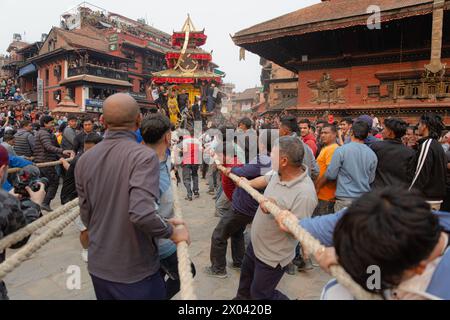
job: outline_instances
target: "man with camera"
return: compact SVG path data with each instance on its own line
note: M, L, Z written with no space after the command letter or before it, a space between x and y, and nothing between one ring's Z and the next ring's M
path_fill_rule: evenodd
M24 198L16 194L12 190L9 194L4 190L0 188L0 239L20 229L39 218L41 214L40 206L45 197L45 189L43 183L38 183L40 189L34 193L27 185L26 190L29 194L26 209L22 203ZM0 146L0 178L2 185L7 178L8 164L9 159L7 150L4 147ZM0 280L0 300L8 300L7 291L4 282ZM27 238L11 247L17 249L26 244L29 238ZM0 252L0 264L5 260L5 252Z

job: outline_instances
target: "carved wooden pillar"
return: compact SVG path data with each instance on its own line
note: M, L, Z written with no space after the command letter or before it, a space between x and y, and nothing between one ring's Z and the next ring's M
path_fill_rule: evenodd
M443 26L444 12L444 8L445 0L434 0L433 11L432 39L431 54L430 64L425 65L426 70L434 74L438 73L445 69L445 65L442 64L441 60L442 42Z

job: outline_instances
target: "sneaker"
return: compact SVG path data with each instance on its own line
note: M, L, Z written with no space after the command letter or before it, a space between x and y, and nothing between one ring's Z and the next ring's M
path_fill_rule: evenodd
M228 276L226 272L221 273L213 271L211 267L206 267L204 270L207 276L222 279L226 279Z
M199 199L200 198L200 194L199 193L195 193L194 195L195 199Z
M285 273L287 273L289 275L296 275L297 267L295 264L291 263L286 267Z
M216 192L213 190L211 190L207 192L210 196L211 195L215 196Z
M83 261L86 263L88 262L88 250L86 249L82 249L81 256Z
M312 264L311 259L306 259L305 261L304 259L302 263L299 267L298 265L298 270L299 272L303 272L311 270L315 269L314 268Z
M188 196L184 199L187 201L193 201L193 200L192 196Z
M52 212L54 210L52 209L51 209L50 205L44 204L42 204L41 207L41 209L48 212Z

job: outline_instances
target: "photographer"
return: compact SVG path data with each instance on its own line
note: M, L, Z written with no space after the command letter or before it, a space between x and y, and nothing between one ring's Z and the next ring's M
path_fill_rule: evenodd
M40 183L40 190L34 193L28 186L26 189L30 196L30 200L26 209L25 210L19 201L18 196L13 192L8 193L2 189L0 191L0 239L22 228L28 224L39 218L41 213L40 206L45 196L44 185ZM8 165L9 160L7 151L4 147L0 146L0 179L2 184L6 181L7 177ZM4 282L0 280L0 300L8 300L7 291ZM11 247L16 249L26 244L29 238L27 238ZM0 264L5 260L5 252L0 252Z

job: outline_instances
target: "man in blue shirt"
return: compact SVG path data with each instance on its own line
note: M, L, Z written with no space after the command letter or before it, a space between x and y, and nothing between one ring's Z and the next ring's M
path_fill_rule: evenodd
M318 261L325 270L329 270L329 266L337 263L337 257L339 257L339 263L363 288L367 289L367 278L373 274L367 273L367 266L376 265L381 269L381 287L376 290L388 299L450 299L450 252L449 247L450 213L431 211L430 207L420 195L400 188L388 188L381 191L365 195L348 209L327 217L321 217L314 219L306 219L300 222L301 226L328 248L325 252L317 255ZM333 280L325 288L322 297L326 299L353 299L346 289ZM391 237L400 233L401 237Z
M231 267L235 269L240 269L242 264L245 252L245 247L244 232L247 225L252 223L254 217L260 204L252 198L245 190L237 187L234 191L232 198L232 210L226 211L214 231L211 240L211 249L210 253L211 267L206 267L205 272L210 276L218 278L227 278L226 263L226 258L228 239L231 238L231 247L233 262ZM271 130L261 130L259 138L259 155L248 164L242 167L228 168L229 173L252 180L265 175L271 170L271 161L270 156L272 140Z
M376 170L378 162L376 154L370 148L363 143L367 137L370 129L366 122L358 121L353 126L351 136L351 143L347 144L335 150L332 161L327 170L325 176L328 181L333 181L337 180L336 197L335 212L339 211L344 208L350 206L353 201L371 190L370 186L375 178Z
M157 209L160 216L165 219L170 219L174 218L174 200L170 174L171 170L171 160L167 151L171 144L171 126L169 118L160 114L153 114L144 119L141 126L142 130L142 138L146 145L154 150L158 156L160 161L160 171L159 188L160 192ZM161 274L165 280L167 293L167 300L171 300L180 290L180 281L178 269L177 246L171 239L158 239L158 245L161 268ZM195 277L195 268L192 263L192 271Z
M34 176L39 176L40 172L38 168L34 166L32 162L21 157L13 156L9 156L9 168L22 168ZM10 192L13 188L13 187L10 182L6 180L2 187L4 191Z
M405 188L392 187L364 195L349 208L334 214L300 221L299 225L328 248L324 251L316 254L316 258L323 269L329 273L329 266L340 264L360 286L369 291L381 294L388 299L450 299L450 249L449 245L450 223L450 213L433 211L420 194L408 192ZM348 290L333 279L326 285L322 294L322 299L332 300L355 299ZM367 283L373 273L367 272L367 267L377 265L381 270L380 287L369 289ZM294 219L292 215L285 212L276 219L282 231L289 232L281 223L285 218Z

